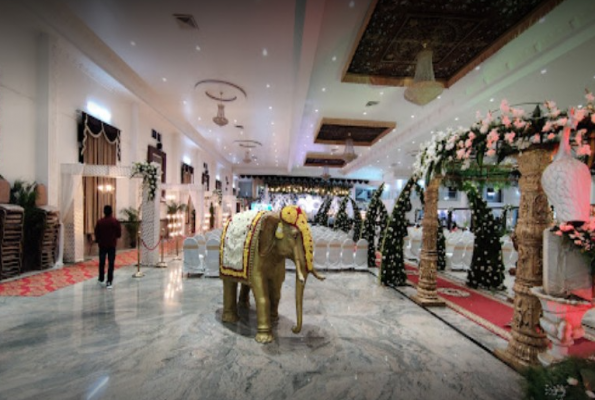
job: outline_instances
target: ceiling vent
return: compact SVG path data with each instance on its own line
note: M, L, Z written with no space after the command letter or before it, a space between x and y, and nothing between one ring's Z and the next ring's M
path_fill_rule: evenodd
M379 101L368 101L365 106L367 107L371 107L375 106L379 104Z
M245 126L238 124L236 124L235 127L239 129L242 129L243 131L244 127Z
M180 29L187 30L198 30L198 26L194 18L191 14L173 14L173 16Z

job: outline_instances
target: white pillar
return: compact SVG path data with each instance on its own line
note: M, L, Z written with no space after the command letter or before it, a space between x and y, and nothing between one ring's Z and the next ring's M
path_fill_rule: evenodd
M158 178L154 200L149 201L148 196L148 187L143 184L143 199L141 209L141 241L140 245L141 253L141 264L144 266L155 266L158 261L159 251L159 246L157 246L159 240L160 224L159 201L161 194L160 183ZM158 176L161 175L159 170Z

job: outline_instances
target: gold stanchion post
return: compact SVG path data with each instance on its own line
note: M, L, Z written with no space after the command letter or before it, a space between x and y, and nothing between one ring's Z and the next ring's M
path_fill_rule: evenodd
M141 262L140 249L141 242L140 229L137 233L137 272L131 277L138 278L144 277L144 272L143 274L140 270L140 266Z
M165 263L164 258L164 229L162 229L161 232L161 241L160 245L161 251L161 261L156 264L156 268L167 268L167 263Z

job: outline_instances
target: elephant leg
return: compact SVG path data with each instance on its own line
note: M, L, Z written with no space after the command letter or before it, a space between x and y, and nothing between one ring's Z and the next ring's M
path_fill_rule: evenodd
M257 333L255 340L260 343L267 343L272 342L274 338L272 332L272 328L270 318L270 302L267 281L261 279L258 283L253 283L252 288L254 296L257 315Z
M224 295L223 298L224 306L222 318L222 322L229 322L234 323L238 321L239 319L237 311L237 283L229 280L223 280Z
M271 321L276 324L279 320L278 308L281 297L281 287L284 280L274 279L269 282L269 295L271 307Z
M240 289L239 302L239 306L242 308L249 309L250 307L250 302L249 298L250 290L250 286L242 284L241 285Z

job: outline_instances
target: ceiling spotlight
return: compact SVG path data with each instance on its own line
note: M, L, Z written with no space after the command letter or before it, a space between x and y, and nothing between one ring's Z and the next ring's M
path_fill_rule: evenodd
M323 91L321 92L326 92L326 88L323 87L321 90Z
M364 110L363 115L367 115L367 111L366 113Z
M458 121L459 119L459 117L455 117L455 119L453 120Z
M490 102L494 102L494 98L490 98L489 102L490 100Z
M333 55L332 60L334 63L337 59L337 57L335 56L334 57Z
M267 107L270 109L268 110L272 110L273 107L271 106Z
M201 50L200 46L197 45L196 48L197 51L200 51Z
M167 82L167 78L163 77L162 80L163 82Z
M315 113L318 113L320 111L317 109L315 109Z
M266 86L266 88L270 88L270 84L267 83Z
M479 65L475 67L475 70L478 71L481 69L481 65L480 67Z
M262 53L262 54L265 58L268 54L268 50L265 48L263 48Z
M131 41L130 43L132 46L136 46L136 42L135 41Z
M541 72L541 74L546 74L547 73L547 69L542 69Z

